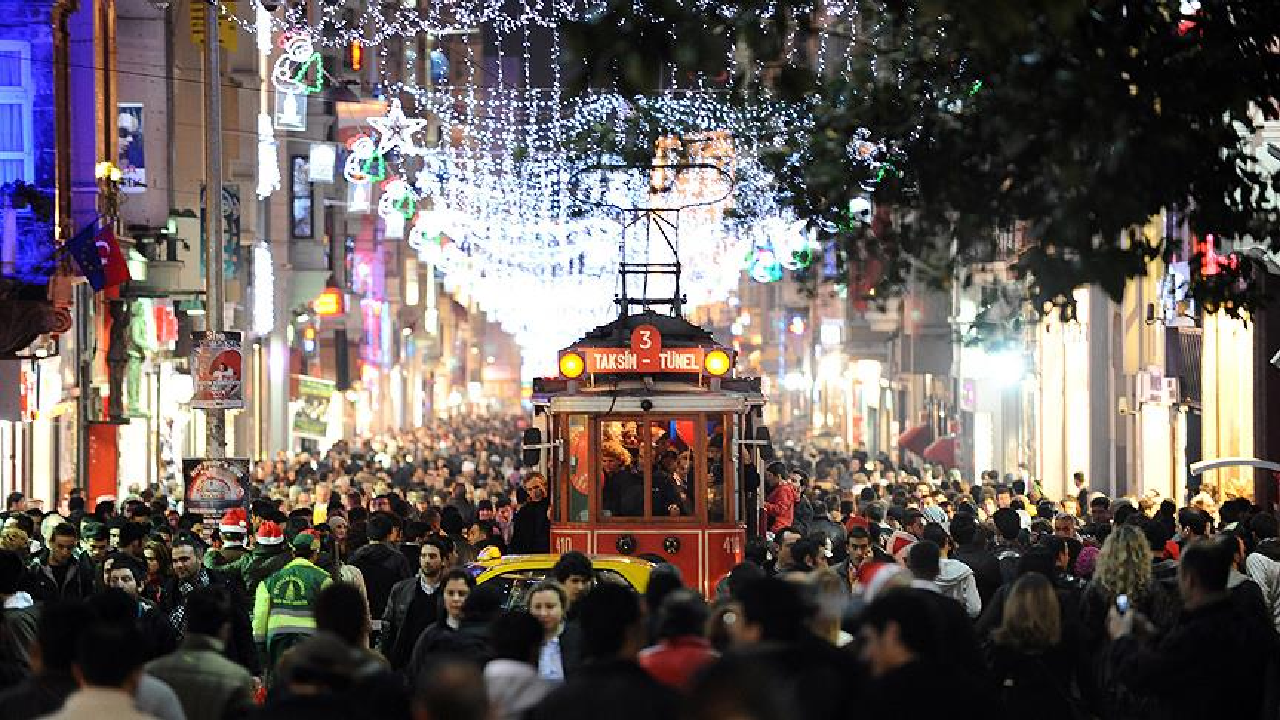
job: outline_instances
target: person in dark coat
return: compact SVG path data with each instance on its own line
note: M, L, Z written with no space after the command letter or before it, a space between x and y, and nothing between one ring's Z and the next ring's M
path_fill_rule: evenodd
M1226 586L1235 550L1233 538L1201 540L1187 545L1181 554L1178 581L1183 608L1176 624L1167 632L1159 635L1138 610L1121 613L1112 608L1106 625L1111 641L1102 660L1107 677L1142 700L1150 718L1199 719L1210 717L1235 718L1275 717L1273 697L1277 643L1274 627L1250 613L1239 613Z
M502 599L498 590L491 585L477 589L474 579L467 571L456 568L447 572L442 579L443 611L444 615L423 633L415 645L407 670L408 678L417 678L433 658L450 656L476 662L480 668L492 657L488 637L488 625L502 610Z
M347 562L359 569L364 579L370 607L371 618L383 618L392 588L395 584L413 575L415 571L410 566L406 557L395 547L400 529L400 519L388 512L376 512L367 520L367 531L370 543L356 550Z
M25 592L18 590L24 573L23 562L17 553L7 550L0 550L0 598L3 602L3 614L0 618L0 690L14 686L31 672L30 648L36 635L38 612L30 596Z
M993 552L987 548L980 535L976 519L968 513L957 513L950 523L950 533L956 544L950 558L963 562L973 570L979 594L984 607L990 603L996 591L1002 583L1000 567Z
M425 630L437 621L442 600L442 581L449 552L446 539L430 536L422 544L419 555L419 573L398 583L392 588L381 623L379 649L394 670L401 670L408 664L417 640Z
M958 603L930 591L898 587L876 597L860 615L858 635L862 646L861 656L871 677L860 697L866 698L859 708L859 715L866 717L895 717L900 715L904 703L917 696L926 687L931 697L945 698L948 720L987 719L992 717L989 686L967 674L972 667L947 651L935 608L930 608L930 598L937 598L954 604L963 612Z
M646 720L677 717L677 694L654 680L636 661L645 633L640 599L630 588L605 583L588 592L577 605L583 632L583 664L580 670L533 708L527 716L532 720L594 720L607 717L611 720Z
M33 560L26 582L26 588L37 603L44 604L57 600L80 599L88 598L96 588L95 570L92 562L78 553L79 534L75 527L67 523L60 523L53 529L47 558Z
M0 712L6 720L30 720L54 713L61 708L65 699L79 687L71 671L79 635L95 620L93 611L82 601L65 601L54 603L43 608L37 624L36 645L40 658L40 667L37 673L28 677L16 686L0 693Z
M1076 653L1066 641L1059 604L1059 593L1048 579L1038 572L1024 574L1015 584L1005 599L1002 620L985 647L987 662L1001 695L1005 711L1011 714L1035 706L1037 717L1046 720L1073 720L1083 703L1078 690Z
M518 509L514 515L510 550L514 554L550 553L550 537L551 525L549 516L550 504L547 494L546 480L540 473L532 473L525 480L524 486L529 495L529 500Z
M251 602L239 577L229 574L204 568L202 562L203 547L189 533L174 541L172 555L174 573L167 595L174 599L174 605L169 614L170 623L181 639L184 623L186 597L196 588L214 586L221 587L229 598L233 609L230 632L226 644L226 654L228 658L240 664L254 676L261 676L262 668L254 642L250 618L252 607Z

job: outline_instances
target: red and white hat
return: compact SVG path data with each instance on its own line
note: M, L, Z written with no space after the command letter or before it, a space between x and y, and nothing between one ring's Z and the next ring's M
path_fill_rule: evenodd
M284 534L282 529L277 523L270 521L266 521L261 524L258 529L256 535L257 543L261 545L278 545L284 543Z
M239 533L243 534L248 532L247 512L242 508L237 507L229 509L225 512L220 521L219 526L220 531L226 533Z
M887 544L887 549L889 553L900 562L904 562L905 554L910 547L917 542L917 538L909 533L900 530L894 532L890 537Z
M864 564L858 571L858 583L862 589L864 601L870 602L888 588L909 584L910 573L898 564L873 562Z

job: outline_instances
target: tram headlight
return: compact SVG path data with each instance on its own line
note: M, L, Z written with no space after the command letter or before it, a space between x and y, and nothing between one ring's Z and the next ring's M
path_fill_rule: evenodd
M731 361L728 353L722 350L717 349L709 352L704 359L704 369L709 375L716 376L724 376L730 369L731 365Z
M569 379L575 379L581 376L585 369L585 362L582 356L573 352L567 352L560 357L559 362L559 369L562 376Z

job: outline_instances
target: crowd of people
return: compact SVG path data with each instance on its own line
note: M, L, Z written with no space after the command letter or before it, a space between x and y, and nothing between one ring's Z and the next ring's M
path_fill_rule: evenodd
M214 519L180 513L171 498L149 491L118 501L70 495L56 513L29 509L20 493L9 495L0 540L0 718L308 718L407 718L441 720L538 720L610 717L769 720L893 716L929 710L956 717L1121 718L1277 717L1280 606L1280 528L1274 515L1240 498L1211 509L1093 494L1078 477L1078 493L1060 501L1043 497L1033 482L986 473L973 484L952 473L905 473L880 460L822 464L789 454L763 467L763 536L748 541L744 559L704 598L671 564L654 564L642 592L599 575L586 554L562 553L549 573L513 603L501 584L478 582L469 564L490 552L548 552L549 502L545 477L519 470L516 420L475 418L441 421L391 438L339 444L314 457L304 453L256 466L251 503Z

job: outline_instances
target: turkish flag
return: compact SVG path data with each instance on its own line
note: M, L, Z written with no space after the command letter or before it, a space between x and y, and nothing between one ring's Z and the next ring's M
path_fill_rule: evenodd
M132 280L127 263L112 230L108 227L104 227L96 234L95 243L101 260L104 277L104 288L110 288Z

